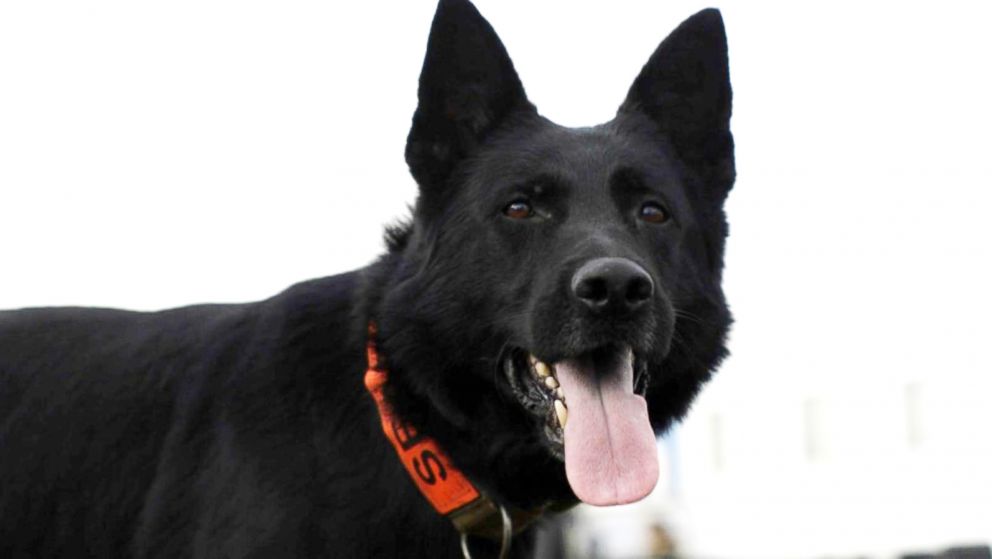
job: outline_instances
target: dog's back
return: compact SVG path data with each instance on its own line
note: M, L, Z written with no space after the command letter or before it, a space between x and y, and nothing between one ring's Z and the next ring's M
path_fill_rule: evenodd
M240 305L204 305L151 313L75 308L34 309L0 312L0 556L27 557L82 556L242 556L262 551L248 542L266 540L286 555L306 545L304 515L325 496L328 507L347 505L360 510L369 492L335 496L315 490L312 484L342 471L356 479L361 468L351 455L382 457L373 448L379 441L368 400L359 392L363 358L344 337L352 308L355 273L301 284L265 302ZM220 541L211 535L219 530L229 532ZM315 434L314 421L323 425L322 436Z
M176 354L185 342L175 331L183 320L121 311L74 309L21 310L0 314L0 453L0 492L0 550L42 556L67 555L90 548L94 554L121 555L141 511L141 503L155 473L155 465L173 412L176 381L182 375ZM111 542L102 526L131 527L113 533ZM168 322L175 326L158 331L158 325Z

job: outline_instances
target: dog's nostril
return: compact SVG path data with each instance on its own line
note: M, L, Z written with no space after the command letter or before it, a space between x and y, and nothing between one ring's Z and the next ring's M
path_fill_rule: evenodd
M609 299L609 288L605 279L598 277L587 277L578 282L575 287L575 295L582 300L594 304L605 304Z
M627 287L626 296L627 301L634 304L640 303L649 299L653 294L653 283L650 278L645 272L645 276L636 276L632 277Z
M576 299L587 307L597 312L609 312L621 314L636 310L653 296L654 285L650 275L640 266L626 258L599 258L589 261L578 269L572 280L572 291Z

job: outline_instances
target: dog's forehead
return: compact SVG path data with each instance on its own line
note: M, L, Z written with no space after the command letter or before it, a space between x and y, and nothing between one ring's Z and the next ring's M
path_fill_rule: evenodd
M535 176L547 176L554 177L575 188L599 188L606 185L614 174L621 169L635 170L655 180L667 182L675 178L676 168L664 145L636 136L611 123L589 127L570 128L546 121L530 129L528 134L518 135L510 141L495 141L485 159L488 164L483 166L487 177L504 183L508 180L524 182Z

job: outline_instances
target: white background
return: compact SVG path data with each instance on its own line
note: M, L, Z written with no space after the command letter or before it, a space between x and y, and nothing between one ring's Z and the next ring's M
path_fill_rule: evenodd
M735 2L722 5L730 43L739 180L731 197L726 289L737 318L730 359L684 428L683 488L674 491L687 546L700 553L729 557L802 557L833 553L881 553L992 538L992 471L989 338L992 309L988 211L992 197L989 162L992 124L988 2ZM416 99L416 85L434 2L66 1L0 2L0 308L72 304L154 309L190 303L252 300L269 296L297 281L363 266L381 250L381 225L404 215L416 192L403 161L403 146ZM609 121L640 67L667 32L705 4L679 1L596 2L479 0L478 6L504 39L533 103L549 118L568 126Z

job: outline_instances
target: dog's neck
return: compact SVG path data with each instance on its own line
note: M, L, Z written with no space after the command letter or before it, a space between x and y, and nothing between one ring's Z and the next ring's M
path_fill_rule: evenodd
M400 461L417 487L438 514L447 517L461 534L474 535L507 542L511 534L522 530L551 507L551 503L525 510L496 502L478 488L452 461L445 450L429 435L422 434L394 413L386 400L383 389L388 383L389 373L377 348L375 322L369 322L366 349L367 367L363 383L376 403L385 436L392 444Z

